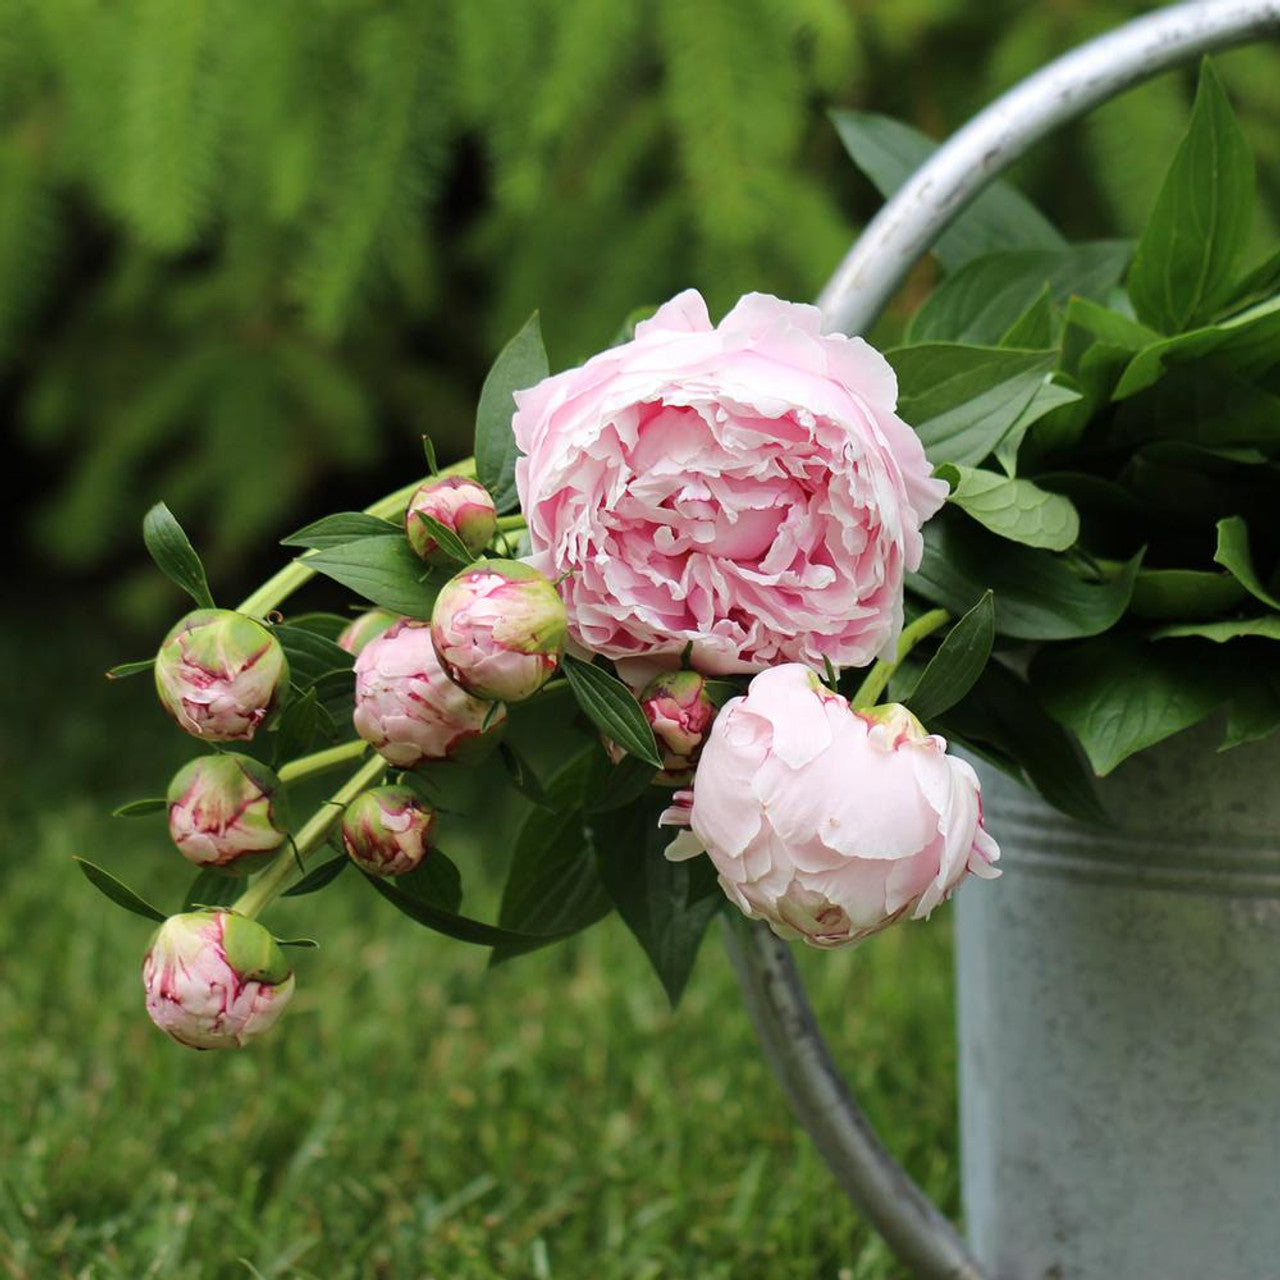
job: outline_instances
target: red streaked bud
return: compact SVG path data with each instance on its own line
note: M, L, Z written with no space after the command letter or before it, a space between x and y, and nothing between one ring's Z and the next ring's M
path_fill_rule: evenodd
M420 864L429 851L436 821L435 811L417 796L413 790L404 786L381 786L365 792L348 806L343 816L341 833L343 845L347 853L360 868L373 874L395 876L407 873Z

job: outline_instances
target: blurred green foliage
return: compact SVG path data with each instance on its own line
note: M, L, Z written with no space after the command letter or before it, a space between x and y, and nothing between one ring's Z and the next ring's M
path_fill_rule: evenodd
M876 200L855 176L822 112L827 104L868 105L944 135L995 93L1056 53L1148 6L1133 3L816 0L286 0L0 0L0 391L36 464L39 545L72 567L90 567L136 542L136 519L161 495L195 528L215 572L226 572L249 547L290 527L310 487L343 475L393 457L406 466L415 434L430 430L446 452L466 453L475 390L492 351L538 306L555 356L563 364L602 346L631 307L696 283L721 307L749 287L802 298L815 292ZM1076 233L1131 232L1140 224L1185 118L1188 78L1174 75L1136 91L1040 150L1018 176L1047 209ZM1280 148L1280 60L1273 48L1233 53L1222 63L1274 194Z

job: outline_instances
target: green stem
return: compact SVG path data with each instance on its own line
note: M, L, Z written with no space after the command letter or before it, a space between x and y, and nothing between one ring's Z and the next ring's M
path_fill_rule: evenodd
M323 842L332 827L338 822L345 807L377 779L386 768L386 761L376 755L365 762L361 767L311 818L296 835L292 848L285 847L232 905L231 910L253 919L285 889L295 873L297 860L303 860Z
M496 528L501 531L520 531L527 528L527 522L523 512L497 517Z
M897 668L919 642L951 621L951 615L947 610L939 608L927 612L906 627L901 634L895 658L878 660L855 694L851 704L856 709L866 709L875 706Z
M238 607L238 612L259 618L264 617L313 577L315 572L305 563L311 553L303 553L248 596ZM365 509L366 514L386 519L403 513L416 490L423 481L419 479L377 501ZM472 457L440 470L439 475L459 474L468 475L474 474L475 464Z
M277 771L277 776L282 783L289 783L358 758L363 754L367 747L366 742L356 739L288 762Z

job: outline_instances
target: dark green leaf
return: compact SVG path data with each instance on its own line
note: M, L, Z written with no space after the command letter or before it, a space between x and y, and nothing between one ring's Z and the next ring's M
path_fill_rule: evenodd
M536 805L543 808L553 808L546 791L532 768L511 743L504 741L498 745L499 756L511 779L515 789Z
M143 521L143 538L148 551L155 563L168 578L191 596L198 606L206 608L214 607L205 572L199 557L184 531L165 503L159 501L148 511Z
M307 558L308 567L337 581L376 605L413 618L429 619L436 594L448 577L448 572L428 573L420 559L414 555L406 539L379 536L365 538L316 552Z
M1130 611L1137 617L1153 620L1171 620L1190 617L1213 617L1234 607L1246 596L1245 590L1233 576L1227 573L1180 569L1142 569L1136 578Z
M1061 410L1082 400L1082 393L1074 387L1065 385L1066 374L1055 373L1053 380L1042 383L1017 419L996 448L994 456L1005 473L1011 477L1017 475L1019 454L1024 437L1044 419L1049 419L1035 433L1033 438L1038 443L1042 437L1050 436L1055 415Z
M1241 517L1235 516L1217 522L1217 546L1214 558L1216 563L1222 566L1253 596L1274 609L1280 609L1280 601L1265 588L1254 567L1251 553L1247 526Z
M463 565L471 565L476 559L457 534L437 519L421 511L414 511L411 518L422 524L438 549L444 552L446 556Z
M336 725L333 718L319 702L317 691L313 685L300 696L292 698L283 711L277 724L274 754L276 767L316 750L323 742L331 742L336 735Z
M1237 619L1177 624L1159 628L1152 633L1152 638L1158 640L1163 639L1197 637L1220 643L1247 637L1280 640L1280 615L1273 614L1257 618Z
M1054 318L1053 301L1050 288L1046 285L1035 299L1009 326L999 338L997 345L1009 349L1040 350L1051 348L1054 340Z
M343 512L323 517L281 540L281 545L321 550L340 546L372 537L404 537L404 526L361 512Z
M1106 631L1118 621L1128 605L1141 558L1137 556L1110 579L1086 581L1059 555L999 540L963 518L944 513L925 526L925 553L919 571L907 579L911 590L958 615L971 609L988 589L995 592L997 634L1028 640L1058 640L1080 638Z
M1082 329L1103 344L1135 353L1161 339L1158 332L1130 317L1086 298L1076 297L1069 301L1066 312L1066 323Z
M1077 735L1097 775L1107 774L1129 756L1204 719L1224 702L1225 693L1218 670L1200 645L1152 646L1130 637L1112 635L1077 646L1054 646L1041 650L1032 666L1031 679L1051 715Z
M112 901L137 915L162 924L167 917L106 870L84 859L76 857L74 859L87 879L101 892Z
M1139 319L1164 333L1175 334L1208 317L1230 295L1236 268L1247 240L1255 193L1255 176L1252 152L1211 63L1204 60L1189 130L1180 145L1136 251L1127 287Z
M421 903L450 912L457 912L461 905L463 894L461 875L455 863L439 849L430 852L415 869L395 878L396 887L403 893Z
M115 665L106 672L107 678L112 680L126 678L153 670L155 663L154 657L149 659L123 663Z
M662 802L646 798L623 810L589 821L600 878L615 907L648 956L674 1008L692 972L701 940L712 917L726 902L710 860L706 856L671 863L663 854L673 835L656 824Z
M424 434L421 439L429 476L434 477L439 474L439 469L435 447L429 435Z
M200 907L215 907L231 905L243 890L245 883L242 878L231 876L216 868L207 867L200 870L188 890L181 910L188 912Z
M279 947L293 947L307 949L315 949L319 947L319 943L314 939L303 937L285 939L277 937L274 940Z
M1220 750L1226 750L1250 741L1256 741L1268 736L1280 727L1280 677L1264 668L1253 666L1246 666L1233 673L1227 727Z
M917 431L933 464L952 462L975 465L992 452L1023 413L1053 368L1055 358L1052 352L1027 352L939 343L930 343L891 350L887 355L898 376L900 391L898 413Z
M515 486L515 468L518 452L512 428L515 392L532 387L548 375L549 367L541 334L539 317L536 311L497 357L482 386L477 410L475 436L475 457L478 477L493 495L499 514L513 510L519 504Z
M328 672L350 670L353 665L352 655L338 646L335 642L315 632L290 625L280 624L272 628L288 659L291 678L299 688L307 689Z
M282 896L287 897L303 896L319 891L334 881L346 868L351 860L344 851L317 865L289 889L285 890Z
M1030 202L1007 183L992 181L948 226L933 245L933 251L947 271L954 271L974 257L996 250L1015 248L1062 248L1065 243L1060 233ZM931 156L937 144L908 125L878 114L843 110L830 113L843 144L857 166L887 199Z
M1030 546L1057 551L1065 550L1075 543L1079 535L1080 521L1074 506L1068 498L1045 491L1028 480L1010 479L989 471L948 464L938 468L937 474L952 486L949 501L998 536Z
M164 797L140 799L124 804L113 810L111 816L116 817L140 817L166 811L168 807L168 802Z
M988 591L973 608L952 626L906 701L908 708L926 725L963 698L980 676L988 661L994 640L995 609L992 593Z
M626 685L599 667L567 655L561 667L580 707L601 732L628 752L660 769L661 762L652 730L638 702Z
M641 795L654 783L655 771L652 765L632 755L627 755L605 775L603 782L593 791L587 806L590 812L603 812L627 806Z
M636 307L630 311L618 329L610 343L611 347L622 345L634 339L637 325L653 316L657 310L657 306L650 304Z
M286 621L288 626L313 633L335 642L353 619L336 613L313 611L289 616Z
M1280 249L1276 249L1234 286L1224 309L1230 311L1242 309L1273 296L1280 290Z
M327 673L319 678L312 687L320 706L334 724L345 724L350 721L354 706L354 671L347 670ZM329 737L328 723L321 721L321 732Z

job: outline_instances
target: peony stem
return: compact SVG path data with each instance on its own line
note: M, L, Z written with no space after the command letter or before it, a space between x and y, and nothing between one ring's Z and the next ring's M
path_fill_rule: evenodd
M497 529L504 532L521 531L527 528L527 522L523 512L497 517Z
M239 914L253 919L284 890L293 876L298 862L303 860L321 844L340 817L344 808L378 778L386 767L386 761L376 755L365 762L361 767L331 798L322 805L297 834L289 848L282 849L273 861L249 886L230 908Z
M864 709L875 706L897 668L919 642L951 621L951 614L945 609L938 608L929 611L904 628L900 637L895 658L878 660L853 697L852 704L855 709Z
M238 605L238 613L263 618L315 575L307 565L308 553L304 553L280 570ZM377 501L365 509L365 514L383 518L390 518L403 512L422 481L419 479ZM474 458L468 458L440 470L439 475L473 475L475 470Z
M282 783L289 783L326 770L358 758L363 754L367 746L366 742L356 739L297 759L285 764L277 771L277 775Z

